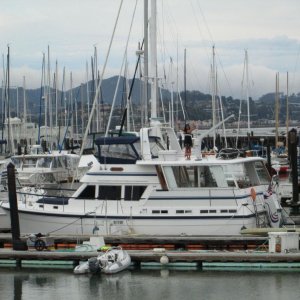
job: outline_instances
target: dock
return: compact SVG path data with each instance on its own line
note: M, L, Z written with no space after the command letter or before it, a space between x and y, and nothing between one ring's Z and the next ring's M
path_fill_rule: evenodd
M195 265L200 269L207 264L248 264L253 265L257 264L276 265L285 264L289 267L300 267L300 251L279 251L272 254L269 250L269 239L265 236L172 236L167 236L163 237L151 236L123 235L121 236L103 236L106 245L115 246L120 246L129 253L134 266L139 266L143 264L153 263L159 265L168 265L182 263L188 264L191 263ZM51 236L54 242L52 247L38 251L32 247L27 250L13 250L11 238L11 234L0 234L0 263L11 263L20 267L24 264L28 264L41 263L50 265L61 262L65 262L74 266L93 257L98 256L99 252L95 251L79 251L75 249L75 245L80 245L85 241L89 241L90 236ZM23 236L20 240L25 241L27 237Z
M208 262L213 263L290 263L300 263L300 253L279 253L257 252L247 252L243 251L231 252L226 252L219 251L215 252L207 251L165 251L159 252L155 251L143 250L138 251L134 250L128 250L128 252L131 257L132 262L136 265L148 262L162 263L162 257L167 258L168 263L192 262L197 264L200 269L203 264ZM74 266L79 264L80 261L85 261L92 257L96 257L99 253L95 251L91 252L80 252L72 251L68 252L52 251L18 251L2 249L0 251L0 264L2 260L15 260L17 266L22 266L22 261L29 261L27 260L49 262L49 264L54 261L72 261Z

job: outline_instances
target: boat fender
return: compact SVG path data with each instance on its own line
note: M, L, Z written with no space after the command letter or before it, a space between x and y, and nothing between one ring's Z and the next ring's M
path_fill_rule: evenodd
M254 202L256 199L256 192L254 188L252 187L250 191L251 197Z
M97 251L101 252L105 252L111 249L111 246L109 246L103 245L105 246L101 246Z
M162 257L161 255L160 262L162 265L165 265L169 263L169 258L165 255L163 255Z

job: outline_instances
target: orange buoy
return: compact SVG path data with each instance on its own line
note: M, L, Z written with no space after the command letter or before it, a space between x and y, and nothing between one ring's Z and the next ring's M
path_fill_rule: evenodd
M256 199L256 192L254 188L252 187L250 191L252 200L255 201Z

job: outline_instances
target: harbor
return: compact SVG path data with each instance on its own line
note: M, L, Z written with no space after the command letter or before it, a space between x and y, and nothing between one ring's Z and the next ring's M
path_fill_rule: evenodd
M143 264L155 264L162 267L191 263L198 268L211 263L215 266L224 264L224 265L233 263L238 265L249 264L254 266L261 263L266 265L264 266L295 268L300 266L299 237L299 234L294 231L283 233L270 233L268 237L264 236L226 237L165 237L161 238L153 237L128 237L124 236L114 237L81 237L79 243L77 238L71 236L67 237L58 236L48 237L41 237L45 242L44 248L36 248L33 244L25 250L15 249L9 234L0 234L0 265L8 263L20 267L24 265L35 265L42 264L50 266L58 262L71 262L74 267L82 262L98 255L99 251L91 248L85 248L84 246L89 245L88 241L93 239L97 241L103 240L108 247L120 247L128 252L131 258L132 265L137 268ZM272 240L272 235L281 238L280 242ZM294 236L285 242L285 234ZM28 238L19 239L28 245ZM16 246L20 248L20 241Z

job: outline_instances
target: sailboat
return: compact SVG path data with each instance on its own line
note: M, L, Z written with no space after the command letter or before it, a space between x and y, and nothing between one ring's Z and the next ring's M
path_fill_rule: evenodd
M261 157L232 157L226 154L212 157L199 157L195 150L190 160L186 160L173 128L163 125L157 120L156 109L156 63L155 58L152 62L153 82L151 100L151 119L150 126L141 128L138 136L100 137L96 141L98 151L96 155L98 160L80 180L81 185L72 196L51 197L43 195L19 195L18 204L21 233L40 232L44 233L73 234L125 235L133 234L163 236L222 235L240 235L245 228L271 227L276 229L282 225L282 209L275 194L271 193L272 181ZM151 29L155 31L156 1L152 0L151 5ZM1 204L4 210L10 209L8 204ZM156 43L155 33L153 42Z

